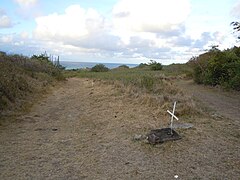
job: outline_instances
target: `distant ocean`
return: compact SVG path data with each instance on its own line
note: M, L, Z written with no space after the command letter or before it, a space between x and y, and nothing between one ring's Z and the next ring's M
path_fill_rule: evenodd
M72 62L64 61L60 61L60 64L63 66L67 69L72 69L87 68L91 68L97 64L103 64L110 69L116 68L122 65L126 65L131 68L138 66L138 64L129 64L113 63L105 63L89 62Z

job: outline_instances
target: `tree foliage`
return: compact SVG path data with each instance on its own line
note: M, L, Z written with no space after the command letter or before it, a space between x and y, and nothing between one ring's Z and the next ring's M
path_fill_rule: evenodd
M91 69L92 72L105 72L109 71L109 67L108 69L104 64L98 64L93 67Z
M150 60L150 61L149 65L151 70L155 71L162 70L163 67L162 64L157 62L153 60Z
M221 51L217 49L212 49L207 52L196 57L191 58L189 62L193 67L194 69L194 81L200 84L212 85L213 86L220 85L226 88L230 88L233 89L240 91L240 48L238 47L234 47L234 48Z

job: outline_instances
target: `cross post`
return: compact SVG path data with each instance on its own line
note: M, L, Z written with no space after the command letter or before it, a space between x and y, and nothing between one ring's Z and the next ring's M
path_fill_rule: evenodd
M167 111L171 116L170 126L171 132L171 136L173 134L172 131L173 127L173 123L174 117L177 121L178 120L178 116L177 118L174 114L176 106L176 100L174 103L173 110L171 113L168 109Z

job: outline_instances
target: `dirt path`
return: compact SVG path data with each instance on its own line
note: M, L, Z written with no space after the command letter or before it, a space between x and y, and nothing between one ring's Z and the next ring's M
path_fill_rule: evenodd
M207 86L199 85L196 84L191 81L187 81L181 80L183 81L178 81L177 84L189 94L192 95L200 101L207 107L211 108L215 113L216 116L220 115L221 116L229 118L236 121L240 122L240 113L239 115L240 109L240 93L238 92L230 92L224 91L220 89L212 88Z
M56 89L39 103L34 105L30 112L15 119L15 123L7 124L0 126L0 179L106 179L174 179L175 174L181 179L236 179L240 178L239 143L239 125L231 124L230 120L202 118L195 119L181 120L193 123L195 128L179 131L183 138L182 140L153 146L141 141L134 141L133 136L137 134L146 134L151 129L166 124L166 118L157 116L157 110L140 103L138 99L132 98L110 85L85 79L71 78L64 84Z

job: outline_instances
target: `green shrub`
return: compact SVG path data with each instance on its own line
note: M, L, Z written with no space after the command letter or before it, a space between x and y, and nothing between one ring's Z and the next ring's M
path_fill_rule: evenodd
M150 60L149 67L150 65L150 70L157 71L162 70L163 67L162 64L152 60Z
M219 50L215 48L197 57L192 58L189 62L189 63L193 65L193 69L194 69L193 75L195 82L213 86L220 85L225 88L231 88L239 91L240 87L239 79L240 73L240 48L234 47L234 48L222 51Z
M91 69L92 72L105 72L109 71L109 67L108 69L105 65L101 64L98 64L93 67Z
M129 69L129 66L125 65L121 65L117 68L125 69Z
M229 87L238 91L240 91L240 73L238 74L232 78L230 79L229 83Z

